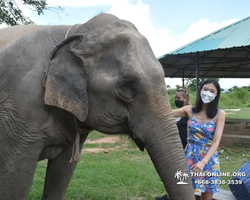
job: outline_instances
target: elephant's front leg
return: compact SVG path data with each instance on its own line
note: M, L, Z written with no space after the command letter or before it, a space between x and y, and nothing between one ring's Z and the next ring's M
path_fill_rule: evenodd
M8 149L7 150L9 154L4 154L9 156L6 159L1 157L0 158L0 199L3 200L23 200L27 199L32 182L36 167L37 160L39 155L34 154L30 155L25 155L26 152L30 152L33 150L26 148L26 149L13 152L12 153L10 148ZM6 150L0 153L6 152ZM20 148L21 146L16 145Z
M65 149L55 158L48 161L48 163L45 182L42 200L63 200L69 183L75 169L77 162L75 161L70 162L70 161L72 154L72 146L68 146L70 147L63 148ZM81 142L80 147L80 151L82 148L82 143Z

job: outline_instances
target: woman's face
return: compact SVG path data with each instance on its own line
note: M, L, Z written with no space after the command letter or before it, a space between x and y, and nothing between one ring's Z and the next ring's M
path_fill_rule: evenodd
M188 105L188 99L183 97L183 93L181 92L176 92L175 95L175 100L178 100L183 101L183 105L186 106L184 105Z
M207 83L209 84L204 84L203 89L202 87L202 91L208 91L215 95L216 96L218 91L217 90L217 89L213 83Z

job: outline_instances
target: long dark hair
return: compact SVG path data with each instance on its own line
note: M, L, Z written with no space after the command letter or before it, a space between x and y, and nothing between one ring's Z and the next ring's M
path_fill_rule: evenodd
M219 82L213 79L208 79L204 81L200 87L198 92L199 92L197 96L198 96L196 100L196 104L192 109L194 113L197 113L201 111L202 110L203 102L201 98L200 93L204 85L207 84L212 83L217 89L217 95L213 101L212 101L208 104L208 108L207 113L206 112L208 118L214 118L216 115L218 111L218 106L220 95L220 87Z

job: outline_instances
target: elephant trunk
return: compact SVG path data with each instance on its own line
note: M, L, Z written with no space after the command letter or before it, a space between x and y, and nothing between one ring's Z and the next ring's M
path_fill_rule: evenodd
M158 112L158 120L156 120L154 124L151 123L147 130L144 129L146 133L144 139L144 143L150 157L171 199L176 200L194 200L195 198L187 163L181 143L176 124L172 113L163 109L160 115ZM188 184L181 184L177 182L184 182ZM175 173L180 172L177 174Z

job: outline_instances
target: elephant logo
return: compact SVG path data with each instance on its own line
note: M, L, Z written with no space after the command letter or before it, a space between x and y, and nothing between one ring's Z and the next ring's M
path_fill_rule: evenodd
M181 169L179 172L178 170L175 174L175 178L180 181L176 183L179 184L189 184L183 181L186 181L189 177L190 176L186 173L184 171L183 173Z

